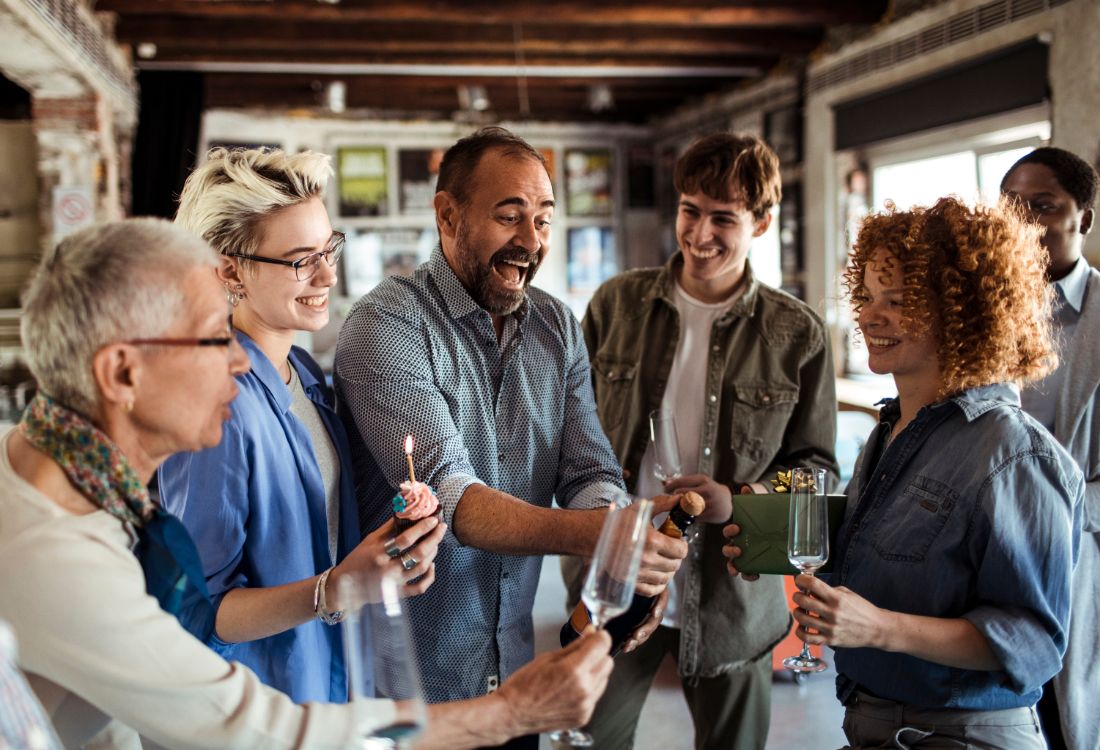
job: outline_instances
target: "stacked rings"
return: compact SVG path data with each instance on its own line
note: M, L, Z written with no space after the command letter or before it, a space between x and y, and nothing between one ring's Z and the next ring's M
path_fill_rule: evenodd
M399 557L401 554L401 549L396 543L395 538L391 538L385 541L384 548L386 553L391 559Z
M419 561L418 561L408 553L405 553L400 555L401 564L404 570L408 571L415 567Z

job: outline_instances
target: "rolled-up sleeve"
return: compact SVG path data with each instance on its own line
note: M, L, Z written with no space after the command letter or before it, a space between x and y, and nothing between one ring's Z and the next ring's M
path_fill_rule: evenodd
M987 532L970 535L976 541L972 549L978 572L976 597L982 604L963 615L984 635L1015 690L1024 693L1040 687L1060 670L1067 643L1070 608L1071 575L1077 558L1081 521L1083 483L1079 470L1067 475L1054 457L1031 453L1018 455L995 470L982 490L979 523L988 526Z
M395 488L408 476L404 450L404 438L410 434L415 438L416 475L434 488L440 501L445 522L450 526L459 500L470 485L480 483L461 434L452 417L446 397L433 380L428 336L414 317L361 302L353 310L341 330L334 370L337 392L349 411L362 440L390 485Z

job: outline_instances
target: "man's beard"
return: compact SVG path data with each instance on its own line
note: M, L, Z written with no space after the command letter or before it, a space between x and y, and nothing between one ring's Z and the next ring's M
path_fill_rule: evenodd
M526 291L538 269L541 259L537 253L530 253L523 248L508 246L498 249L490 258L488 263L480 263L475 250L470 246L468 232L464 226L460 226L456 236L456 256L461 267L459 276L468 292L478 305L493 315L504 316L515 312L522 304L526 296ZM494 265L509 260L530 263L526 269L517 268L523 279L522 289L515 291L500 289L494 283Z

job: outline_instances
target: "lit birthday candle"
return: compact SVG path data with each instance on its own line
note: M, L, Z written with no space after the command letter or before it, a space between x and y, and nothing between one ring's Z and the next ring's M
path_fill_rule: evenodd
M405 439L404 446L404 450L406 458L410 482L415 483L416 479L412 455L414 447L414 439L412 435L408 434Z

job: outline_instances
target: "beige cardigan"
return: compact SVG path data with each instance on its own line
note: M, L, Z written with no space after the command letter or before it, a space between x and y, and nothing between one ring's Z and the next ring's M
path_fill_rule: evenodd
M117 519L101 511L82 516L70 515L15 474L7 457L8 432L0 438L0 618L10 622L19 644L19 663L66 747L81 747L116 720L95 747L138 747L138 733L146 743L171 748L342 748L354 745L357 720L363 732L394 722L394 703L377 699L352 705L294 704L284 695L263 685L250 669L226 661L190 635L146 593L142 569L131 551L132 535Z

